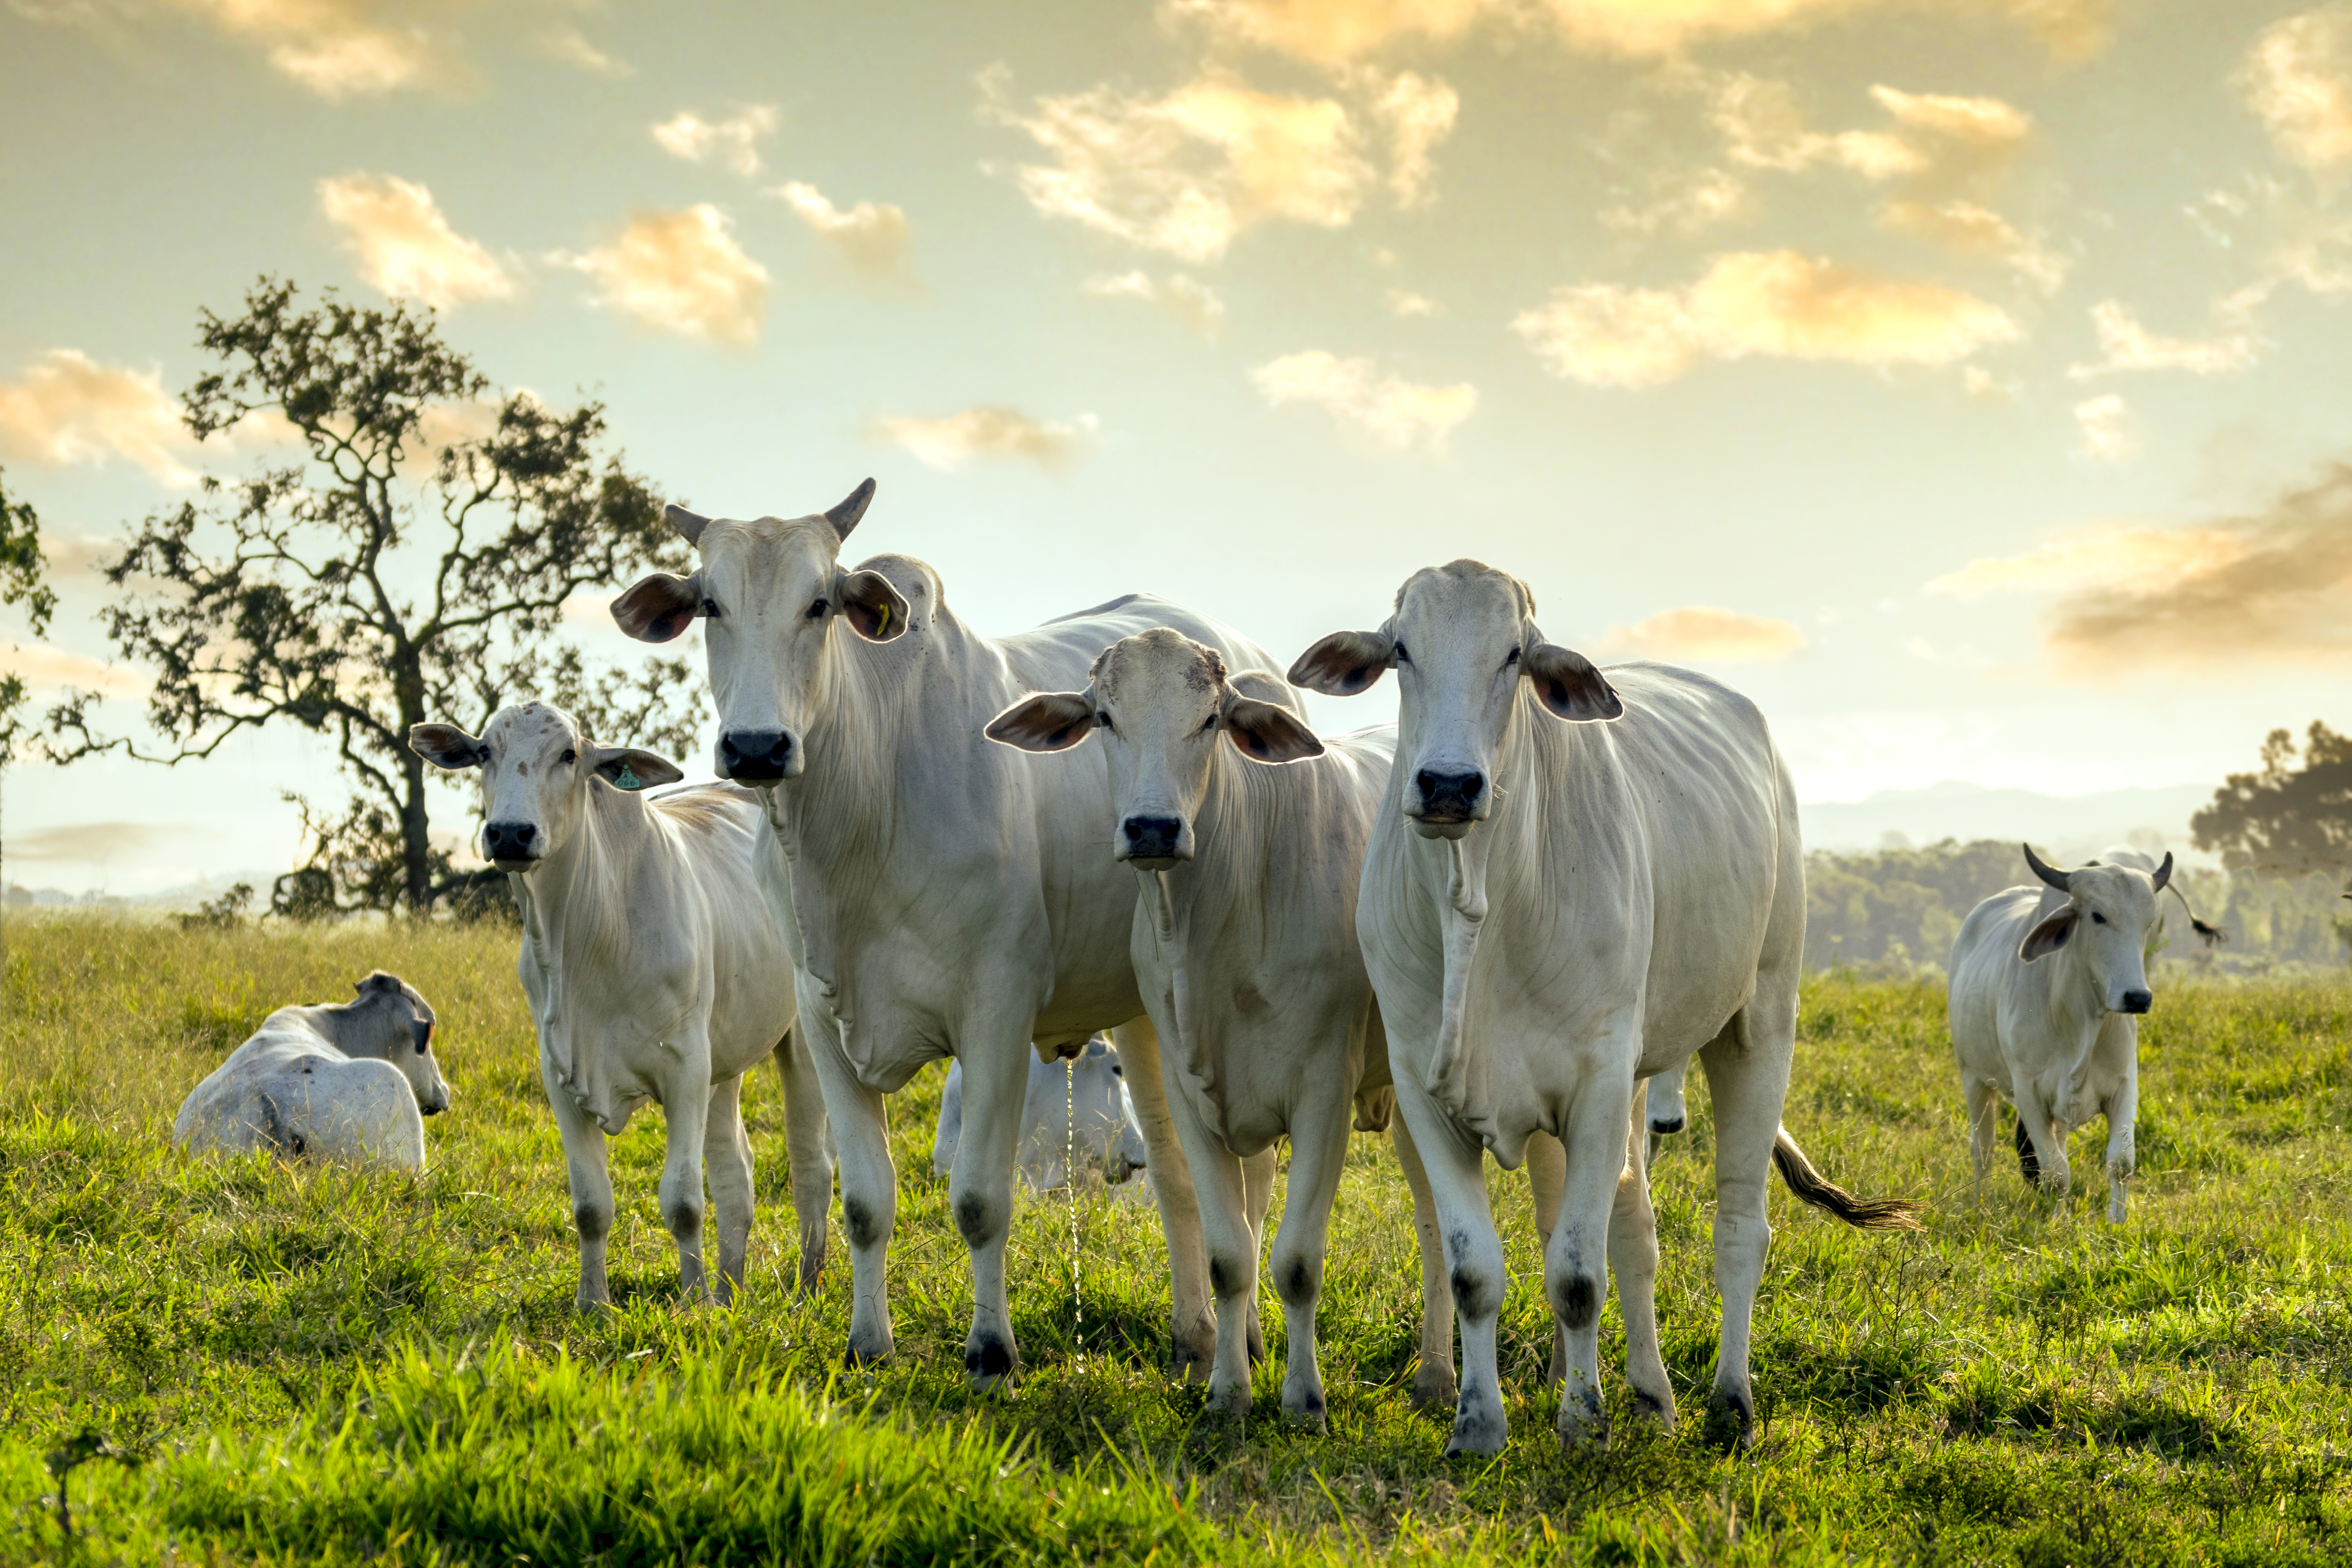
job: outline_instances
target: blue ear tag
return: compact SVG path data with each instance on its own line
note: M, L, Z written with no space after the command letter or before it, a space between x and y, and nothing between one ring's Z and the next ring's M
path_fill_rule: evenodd
M621 771L614 782L618 787L625 791L635 791L645 787L643 782L636 777L628 763L625 761Z

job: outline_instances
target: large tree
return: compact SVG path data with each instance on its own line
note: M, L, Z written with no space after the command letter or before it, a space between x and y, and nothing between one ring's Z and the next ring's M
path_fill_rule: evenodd
M11 499L0 472L0 604L21 608L34 637L45 635L56 607L56 594L45 579L37 516L30 503ZM0 773L12 763L32 732L21 716L28 691L21 675L11 672L0 676ZM5 900L5 877L0 874L0 903Z
M693 744L702 686L687 660L667 660L595 679L558 629L567 599L656 568L685 571L684 546L665 526L655 489L606 447L604 409L593 400L560 412L525 392L497 394L473 363L445 342L430 310L357 307L328 290L311 306L287 281L263 277L233 319L204 312L198 342L215 365L184 395L184 422L200 443L298 445L300 457L228 480L206 476L194 500L148 516L104 574L123 595L103 616L117 647L155 677L147 718L167 746L152 751L93 731L93 694L76 694L51 713L52 754L61 761L110 749L166 764L209 757L238 732L292 722L330 738L356 794L343 812L304 812L318 839L313 864L334 869L347 905L425 911L452 884L447 856L431 844L425 765L404 742L411 724L446 719L477 729L502 703L539 696L562 702L607 739L676 750Z
M2191 816L2192 841L2199 849L2220 852L2227 868L2269 875L2352 874L2352 737L2331 731L2323 721L2314 721L2300 749L2288 730L2273 731L2263 745L2258 771L2229 775L2211 804Z

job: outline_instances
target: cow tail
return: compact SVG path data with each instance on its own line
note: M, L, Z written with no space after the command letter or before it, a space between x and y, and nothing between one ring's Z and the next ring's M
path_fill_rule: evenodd
M2177 884L2168 883L2168 889L2179 900L2183 909L2189 915L2193 930L2208 947L2227 942L2226 933L2199 918L2181 889Z
M1792 1194L1803 1202L1825 1211L1850 1226L1869 1230L1898 1230L1921 1228L1915 1215L1917 1205L1903 1200L1860 1198L1828 1179L1810 1161L1783 1128L1778 1131L1772 1152L1773 1163Z

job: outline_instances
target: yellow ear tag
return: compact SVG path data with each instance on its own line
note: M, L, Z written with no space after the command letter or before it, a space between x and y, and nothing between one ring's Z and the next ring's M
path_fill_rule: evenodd
M892 612L890 605L886 602L879 608L879 616L876 636L877 639L887 632Z

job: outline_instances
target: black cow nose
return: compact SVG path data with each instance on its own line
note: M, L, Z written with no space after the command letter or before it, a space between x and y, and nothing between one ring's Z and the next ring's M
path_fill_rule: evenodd
M1416 783L1421 792L1423 819L1464 819L1468 817L1484 789L1484 777L1476 772L1443 773L1423 769L1417 773Z
M789 732L779 730L748 730L725 732L720 739L720 772L732 780L768 782L782 779L793 754L793 740Z
M1131 858L1142 859L1168 859L1176 858L1178 843L1183 826L1180 819L1169 816L1138 816L1128 817L1123 825Z
M532 846L537 837L536 826L529 823L494 822L486 825L484 834L487 856L492 862L510 862L533 858Z
M2125 992L2122 1000L2122 1011L2130 1014L2140 1015L2148 1013L2152 1006L2153 998L2151 991L2145 989L2137 989Z

